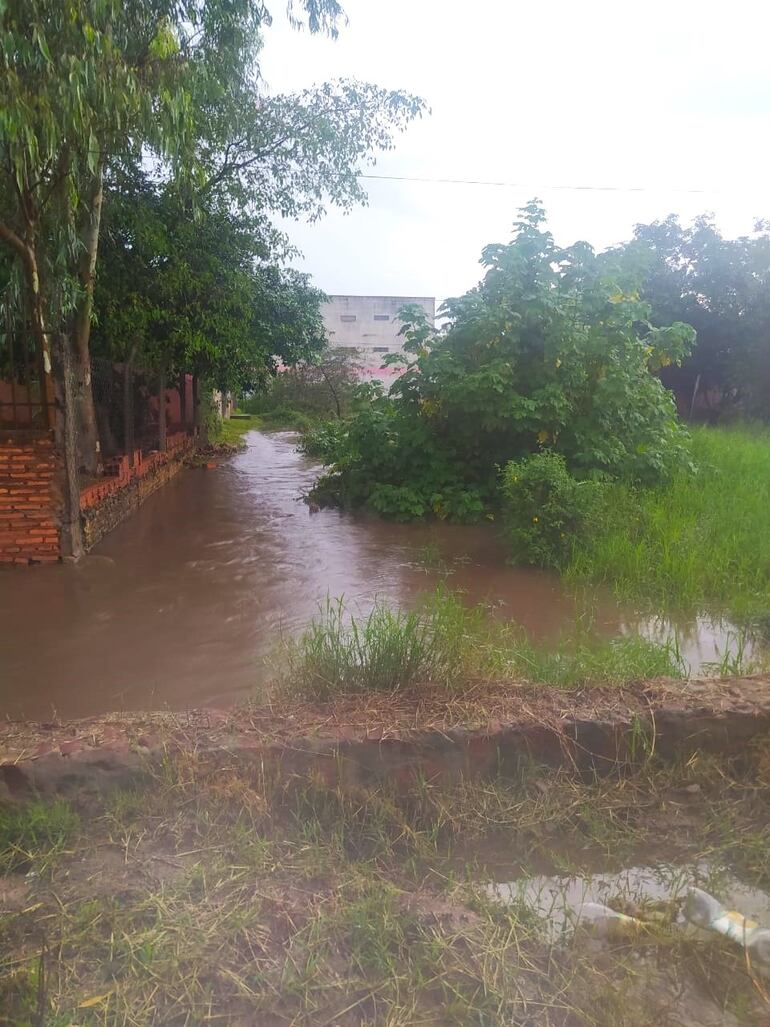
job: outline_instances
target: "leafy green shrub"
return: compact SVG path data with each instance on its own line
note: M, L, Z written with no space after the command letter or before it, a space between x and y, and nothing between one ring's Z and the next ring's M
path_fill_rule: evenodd
M300 431L309 430L313 423L312 419L306 412L282 405L266 411L262 417L267 426L275 428L283 428Z
M479 480L472 469L464 468L437 443L427 426L384 396L377 396L333 435L326 435L329 444L321 455L330 470L318 480L312 491L312 498L317 502L355 508L366 505L383 517L400 521L419 520L432 517L464 523L474 522L482 516L495 489L495 468L481 468L486 480Z
M373 487L369 497L369 505L382 516L397 521L407 521L423 519L431 516L459 523L471 523L478 520L484 512L484 504L478 491L457 485L450 485L438 491L433 492L426 488L420 489L410 487L385 484L378 484Z
M597 255L585 242L560 250L543 226L545 214L535 203L523 209L511 244L487 246L482 254L487 273L479 286L445 305L446 327L437 333L419 307L402 308L404 352L397 357L406 367L385 395L353 413L342 449L330 455L331 476L322 483L327 497L343 505L372 507L384 515L402 519L435 516L471 521L497 502L497 468L547 448L563 455L570 471L580 478L603 476L649 485L669 479L688 463L687 433L678 422L672 397L654 372L685 357L695 336L687 324L656 327L648 322L649 308L639 299L637 278L610 253Z
M326 420L310 426L304 430L298 448L308 456L319 459L326 463L332 462L341 451L344 444L347 430L346 422L338 419Z
M601 505L604 486L600 481L579 481L568 472L565 458L561 454L545 451L520 460L509 462L503 471L501 489L504 497L507 529L515 560L540 566L561 568L567 564L576 540L585 538L594 529Z

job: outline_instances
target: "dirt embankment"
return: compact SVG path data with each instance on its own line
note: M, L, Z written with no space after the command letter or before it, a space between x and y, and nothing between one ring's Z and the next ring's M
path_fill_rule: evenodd
M0 797L23 797L34 792L53 794L125 784L142 772L147 760L175 751L192 751L227 761L240 760L274 766L287 774L317 775L330 784L367 785L385 779L406 786L417 778L448 779L514 769L525 758L549 764L599 768L637 760L653 752L668 759L699 750L738 755L753 738L770 730L770 675L688 682L656 681L625 688L595 688L571 691L530 685L477 684L454 696L439 688L393 694L343 697L331 702L311 704L283 700L225 711L203 709L177 713L118 714L62 723L5 722L0 729Z

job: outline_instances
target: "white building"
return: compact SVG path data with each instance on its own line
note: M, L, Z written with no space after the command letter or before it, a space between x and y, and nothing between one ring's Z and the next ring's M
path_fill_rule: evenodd
M321 307L330 347L356 350L366 368L378 367L386 354L403 350L403 336L398 334L403 325L396 315L404 305L415 304L424 309L431 324L435 323L435 297L391 296L368 296L334 295Z

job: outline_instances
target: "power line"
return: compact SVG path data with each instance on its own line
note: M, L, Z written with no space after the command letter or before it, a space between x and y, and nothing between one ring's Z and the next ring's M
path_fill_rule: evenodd
M670 187L623 186L607 185L584 185L558 184L548 185L517 182L410 176L359 173L357 177L362 179L411 182L430 184L445 184L526 189L538 191L564 191L653 193L657 192L676 193L699 195L720 193L725 190L714 189Z

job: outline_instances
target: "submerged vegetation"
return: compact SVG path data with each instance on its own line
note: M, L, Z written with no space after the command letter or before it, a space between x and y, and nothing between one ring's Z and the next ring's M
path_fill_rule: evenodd
M313 781L272 781L254 765L219 764L190 754L149 769L148 782L91 805L87 835L73 807L66 849L35 831L40 808L20 807L17 828L28 840L28 876L0 871L4 902L0 949L0 1015L20 1027L41 1023L144 1027L210 1022L321 1025L528 1024L532 1027L676 1027L684 1023L756 1024L767 1010L761 981L748 970L740 947L714 937L690 938L661 920L639 937L604 944L579 932L554 943L548 918L523 891L511 905L495 898L485 885L491 878L522 882L542 872L582 877L666 860L680 880L703 883L702 853L709 852L708 886L721 898L728 866L754 887L768 888L770 797L766 760L760 747L735 764L699 756L682 766L665 766L648 754L637 768L591 780L523 764L516 777L450 786L419 782L409 791L342 792Z
M408 690L418 685L438 684L451 691L465 688L471 679L519 680L567 687L597 684L622 684L637 680L685 674L684 665L674 643L656 643L634 635L605 639L583 628L557 642L536 645L519 626L495 619L485 606L466 607L459 595L440 588L415 610L393 610L379 601L370 612L360 615L347 609L342 599L328 599L319 616L299 637L286 642L284 688L310 701L340 694Z

